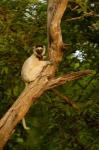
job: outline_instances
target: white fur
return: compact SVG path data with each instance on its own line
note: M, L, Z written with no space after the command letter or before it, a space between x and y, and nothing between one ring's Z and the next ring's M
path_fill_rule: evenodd
M24 63L22 67L21 75L23 80L26 82L30 82L35 80L42 70L43 70L44 66L48 65L48 61L39 60L33 53Z

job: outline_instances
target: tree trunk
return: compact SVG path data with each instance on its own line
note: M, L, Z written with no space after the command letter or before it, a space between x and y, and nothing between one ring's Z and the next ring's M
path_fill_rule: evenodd
M16 126L20 121L25 116L33 102L45 91L59 85L63 84L68 81L74 80L89 74L92 72L88 70L87 71L83 71L75 73L68 74L57 78L55 78L55 71L56 73L58 63L62 60L63 51L62 53L63 43L62 38L60 25L63 14L67 6L67 0L48 0L48 22L47 26L48 30L48 44L49 58L53 63L53 65L49 66L43 70L39 77L35 81L30 83L23 91L20 95L19 97L11 107L2 118L0 121L0 150L2 150L4 146L13 133L15 129ZM46 74L50 76L51 78L48 79L46 75Z

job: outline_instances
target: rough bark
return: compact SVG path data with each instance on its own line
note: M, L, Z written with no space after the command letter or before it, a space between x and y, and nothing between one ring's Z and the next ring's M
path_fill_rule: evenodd
M47 21L48 19L47 23L48 35L48 47L49 57L50 59L53 63L53 65L51 69L52 69L53 73L54 76L55 71L56 73L58 63L62 60L63 52L63 50L62 50L64 46L62 38L60 23L61 23L61 19L67 6L68 0L56 0L58 1L54 0L48 0L48 17Z
M63 44L61 32L60 24L62 16L66 8L67 4L67 0L49 0L48 3L48 32L49 37L48 41L49 59L53 61L53 65L46 68L43 71L37 79L33 82L28 85L28 87L26 87L20 95L19 97L11 107L2 118L0 121L0 150L2 150L4 146L14 131L16 126L25 115L28 111L33 102L45 91L54 87L79 78L87 75L91 73L91 71L87 70L88 71L83 71L75 73L71 73L60 77L55 78L55 76L54 76L57 69L57 65L62 58L62 50ZM46 73L50 77L52 78L47 78Z

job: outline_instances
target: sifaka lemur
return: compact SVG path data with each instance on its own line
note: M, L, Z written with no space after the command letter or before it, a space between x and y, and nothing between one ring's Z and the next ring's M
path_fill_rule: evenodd
M44 68L45 67L48 65L52 64L51 63L50 61L44 60L45 56L45 52L46 50L45 46L37 45L38 46L34 46L33 49L33 53L30 57L26 59L22 67L21 74L22 80L26 83L24 84L29 85L27 84L35 80L40 74ZM27 128L25 121L25 117L24 119L23 117L22 122L24 129L28 130L29 128L28 126Z
M36 46L34 47L33 48L33 53L30 57L26 59L22 67L21 74L21 76L24 82L27 83L28 83L35 80L40 73L43 69L44 67L52 63L49 61L44 60L45 54L46 49L45 46Z

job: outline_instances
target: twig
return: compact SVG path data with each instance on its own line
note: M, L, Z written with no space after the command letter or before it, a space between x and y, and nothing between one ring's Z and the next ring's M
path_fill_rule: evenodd
M85 17L93 16L94 17L99 17L99 15L95 13L92 11L93 12L89 12L82 15L81 16L68 19L66 19L66 22L71 21L79 20L84 18Z
M76 103L71 100L70 99L70 98L66 97L68 96L65 96L57 90L56 89L52 89L53 92L58 96L64 100L65 100L65 102L74 108L78 111L80 110Z

